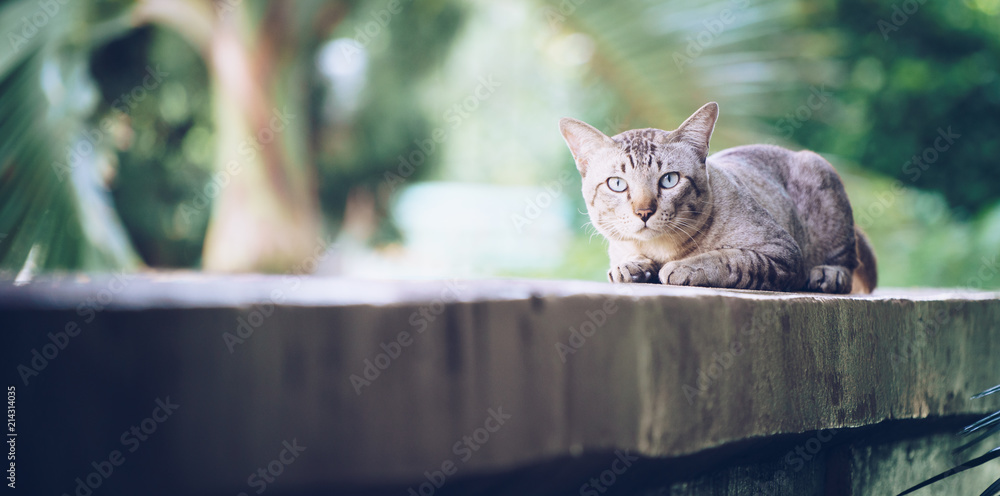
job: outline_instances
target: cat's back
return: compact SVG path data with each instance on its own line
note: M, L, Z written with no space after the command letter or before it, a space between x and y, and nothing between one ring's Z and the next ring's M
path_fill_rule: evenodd
M786 219L790 214L789 210L795 208L795 201L789 194L789 178L795 174L792 170L798 161L795 152L774 145L746 145L723 150L708 157L707 162L712 189L724 196L752 197L776 218Z
M807 242L809 227L809 212L816 210L809 203L817 188L829 183L837 174L830 165L818 155L810 151L795 152L775 145L746 145L723 150L710 156L707 161L710 173L711 188L717 194L728 199L725 216L745 217L755 210L748 202L761 207L803 247ZM832 211L815 212L813 220L823 224L821 217L836 213ZM747 222L756 222L754 218L747 218Z
M796 239L802 249L808 266L815 266L825 263L829 246L839 246L840 240L850 238L848 244L853 245L853 223L849 201L839 175L830 163L816 153L806 150L797 152L773 145L749 145L723 150L709 157L708 162L710 170L715 172L717 180L711 180L712 188L737 199L732 202L737 207L728 209L727 215L744 216L738 205L747 198L753 198L754 202L766 209L779 224Z
M792 168L799 161L797 155L801 153L792 151L775 145L756 144L733 147L723 150L709 156L707 161L710 166L724 169L741 178L765 178L776 181L782 185L786 185Z
M820 189L844 189L838 173L828 161L816 153L808 150L794 151L774 145L759 144L734 147L720 151L707 158L709 166L726 171L733 176L756 188L762 188L764 192L773 194L785 191L798 201L807 190Z

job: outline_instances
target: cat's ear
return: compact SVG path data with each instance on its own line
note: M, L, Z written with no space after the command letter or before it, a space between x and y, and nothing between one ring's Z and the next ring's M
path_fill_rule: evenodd
M698 152L702 158L707 157L710 139L712 135L719 113L719 108L717 102L709 102L703 106L682 123L671 135L673 141L683 141L694 147Z
M595 152L603 148L615 146L615 142L610 138L595 128L581 121L570 118L562 118L559 124L561 132L574 158L581 176L585 176L588 164Z

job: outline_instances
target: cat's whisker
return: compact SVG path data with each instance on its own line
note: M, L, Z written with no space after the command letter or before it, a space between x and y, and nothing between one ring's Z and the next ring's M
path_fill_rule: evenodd
M676 222L686 223L691 225L694 226L694 222L696 221L693 217L679 216L674 219L675 223Z
M624 238L617 228L614 223L600 219L598 219L589 224L593 227L593 231L591 235L591 240L594 234L599 234L600 232L597 228L599 225L603 230L607 231L606 237L621 241Z
M684 210L684 211L675 212L675 214L678 218L682 218L680 214L686 214L690 213L696 215L700 215L703 213L699 211L688 210Z
M700 225L696 223L694 219L688 218L679 218L674 221L680 224L693 229L700 234L704 234L704 233L699 226L704 226L704 223L700 224Z
M683 233L687 235L690 240L695 243L699 251L701 250L700 245L693 235L689 234L683 227L687 227L692 229L699 234L703 234L700 229L696 226L685 223L676 219L674 228L675 227Z
M674 229L681 232L682 233L686 236L687 236L689 241L693 242L698 250L699 251L701 251L700 243L699 243L689 234L679 226L670 226Z
M599 235L600 233L597 229L592 226L591 225L590 236L588 240L588 243L592 242L593 238L595 235Z
M677 225L693 229L696 233L700 234L704 234L697 224L693 224L695 223L690 222L689 223L690 219L676 219L675 222Z
M589 234L588 243L592 242L594 236L600 234L600 233L596 226L593 225L593 223L588 221L580 226L585 229Z
M699 251L701 250L700 245L689 235L678 226L674 225L667 224L666 227L671 230L671 233L675 235L679 232L687 236L691 241L695 243Z

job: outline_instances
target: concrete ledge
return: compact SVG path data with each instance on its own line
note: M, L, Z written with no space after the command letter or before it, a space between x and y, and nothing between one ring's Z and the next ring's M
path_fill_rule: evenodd
M562 460L546 492L581 491L588 471L613 462L615 454L667 461L720 452L704 470L721 468L730 447L777 439L791 442L827 429L854 429L902 419L936 419L983 413L1000 407L996 399L968 401L970 395L1000 381L999 293L940 290L908 291L883 290L868 298L556 281L371 282L274 276L210 277L183 274L82 280L48 279L21 286L0 285L0 322L4 329L3 369L5 385L17 386L19 482L49 493L68 494L116 449L125 460L103 481L99 494L254 494L259 487L250 475L275 460L267 494L320 493L351 486L360 492L383 490L439 494L471 483L495 493L511 492L510 474ZM122 434L156 415L146 440ZM168 401L180 406L165 418L158 405Z

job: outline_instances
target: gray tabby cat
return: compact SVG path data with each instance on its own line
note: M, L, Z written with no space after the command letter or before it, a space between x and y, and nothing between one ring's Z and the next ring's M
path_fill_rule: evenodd
M814 291L828 293L871 293L877 282L875 255L865 235L854 226L851 206L837 171L824 159L811 151L794 152L774 145L739 146L708 156L709 143L718 115L718 105L714 101L703 106L675 130L637 129L609 137L584 122L564 117L559 125L583 179L583 193L592 225L610 241L611 282L661 282L666 284L782 291Z

